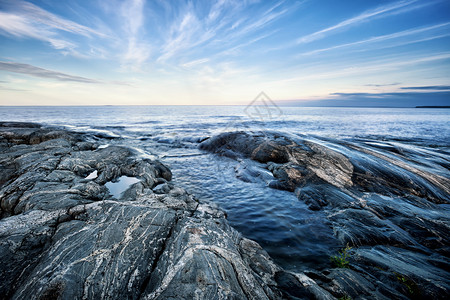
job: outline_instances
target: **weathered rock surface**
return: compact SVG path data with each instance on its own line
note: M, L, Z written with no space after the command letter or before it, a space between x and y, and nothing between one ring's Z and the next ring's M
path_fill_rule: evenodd
M306 274L335 297L349 296L355 299L448 299L450 295L450 234L450 174L449 169L450 153L417 147L367 141L348 142L286 135L268 132L262 133L228 132L213 137L199 144L201 149L241 161L252 160L264 164L277 180L268 183L269 187L295 192L299 200L305 202L311 210L324 210L336 236L342 243L342 247L351 246L347 260L350 267L311 271ZM243 173L238 166L236 176L252 183L251 172Z
M0 258L0 299L258 299L307 298L332 299L331 294L317 285L315 281L304 274L293 274L278 267L258 244L243 237L228 224L223 213L210 204L199 201L170 182L171 171L159 162L139 158L130 149L114 146L102 148L78 134L27 123L0 123ZM138 182L131 185L119 196L113 197L105 184L116 181L123 176L138 178ZM348 179L339 179L342 184L347 184Z
M284 136L275 134L250 134L243 132L233 132L231 133L225 133L214 137L200 144L200 149L211 151L223 155L231 157L242 156L247 157L262 163L271 163L269 170L273 172L274 176L278 178L281 186L285 189L293 191L296 186L314 178L317 180L321 179L337 187L352 186L353 166L345 156L335 151L321 145L304 140L295 142Z

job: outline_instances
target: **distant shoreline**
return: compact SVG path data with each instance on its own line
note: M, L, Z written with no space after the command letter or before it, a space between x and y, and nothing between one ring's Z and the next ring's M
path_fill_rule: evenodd
M446 108L446 109L450 108L450 106L417 106L414 108Z

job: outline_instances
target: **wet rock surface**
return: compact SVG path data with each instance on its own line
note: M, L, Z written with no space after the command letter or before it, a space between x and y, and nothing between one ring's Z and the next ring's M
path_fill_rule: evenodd
M243 237L229 225L223 213L211 204L200 201L170 182L172 175L169 169L157 161L141 158L129 148L116 146L102 147L88 136L27 123L0 123L0 214L0 299L257 299L308 298L333 299L332 295L305 274L287 272L276 265L258 244ZM123 176L139 179L118 196L113 197L105 184L118 181ZM337 185L348 184L343 174ZM367 260L377 258L362 255Z
M450 295L449 234L450 230L450 174L449 170L450 154L444 150L366 140L347 141L273 133L227 132L211 138L201 143L199 148L223 156L227 156L245 164L245 160L253 160L263 164L277 179L267 183L269 187L291 191L312 210L324 212L335 235L346 250L336 253L334 267L304 272L334 297L350 297L354 299L448 299ZM247 182L252 182L252 172L242 175L244 167L237 167L236 177ZM291 276L278 276L282 286L289 290ZM303 294L299 298L309 297Z

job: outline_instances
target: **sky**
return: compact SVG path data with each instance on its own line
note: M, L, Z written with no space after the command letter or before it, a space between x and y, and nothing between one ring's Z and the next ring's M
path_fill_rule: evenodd
M356 1L334 0L274 1L240 0L176 1L154 0L44 0L40 1L0 0L0 105L247 105L262 91L273 100L283 105L328 106L389 106L450 105L450 0Z

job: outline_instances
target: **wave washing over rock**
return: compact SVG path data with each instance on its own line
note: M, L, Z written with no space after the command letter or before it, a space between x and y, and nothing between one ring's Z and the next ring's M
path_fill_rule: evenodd
M143 157L134 149L116 145L102 146L103 138L86 133L82 134L26 123L0 123L0 194L1 208L0 231L0 298L5 299L332 299L345 297L355 299L397 299L422 298L447 299L450 295L449 250L450 204L449 197L450 187L448 154L420 153L414 148L389 147L381 143L362 148L361 144L327 139L317 140L270 132L260 133L233 132L199 140L201 150L232 158L242 163L249 159L261 163L272 175L268 186L292 192L312 210L323 212L342 247L349 246L333 258L334 267L301 272L287 271L277 265L257 243L244 237L229 225L223 212L211 203L195 197L171 182L172 172L160 162ZM259 174L244 166L236 174L242 180L250 182ZM107 188L126 180L130 183L120 195Z

